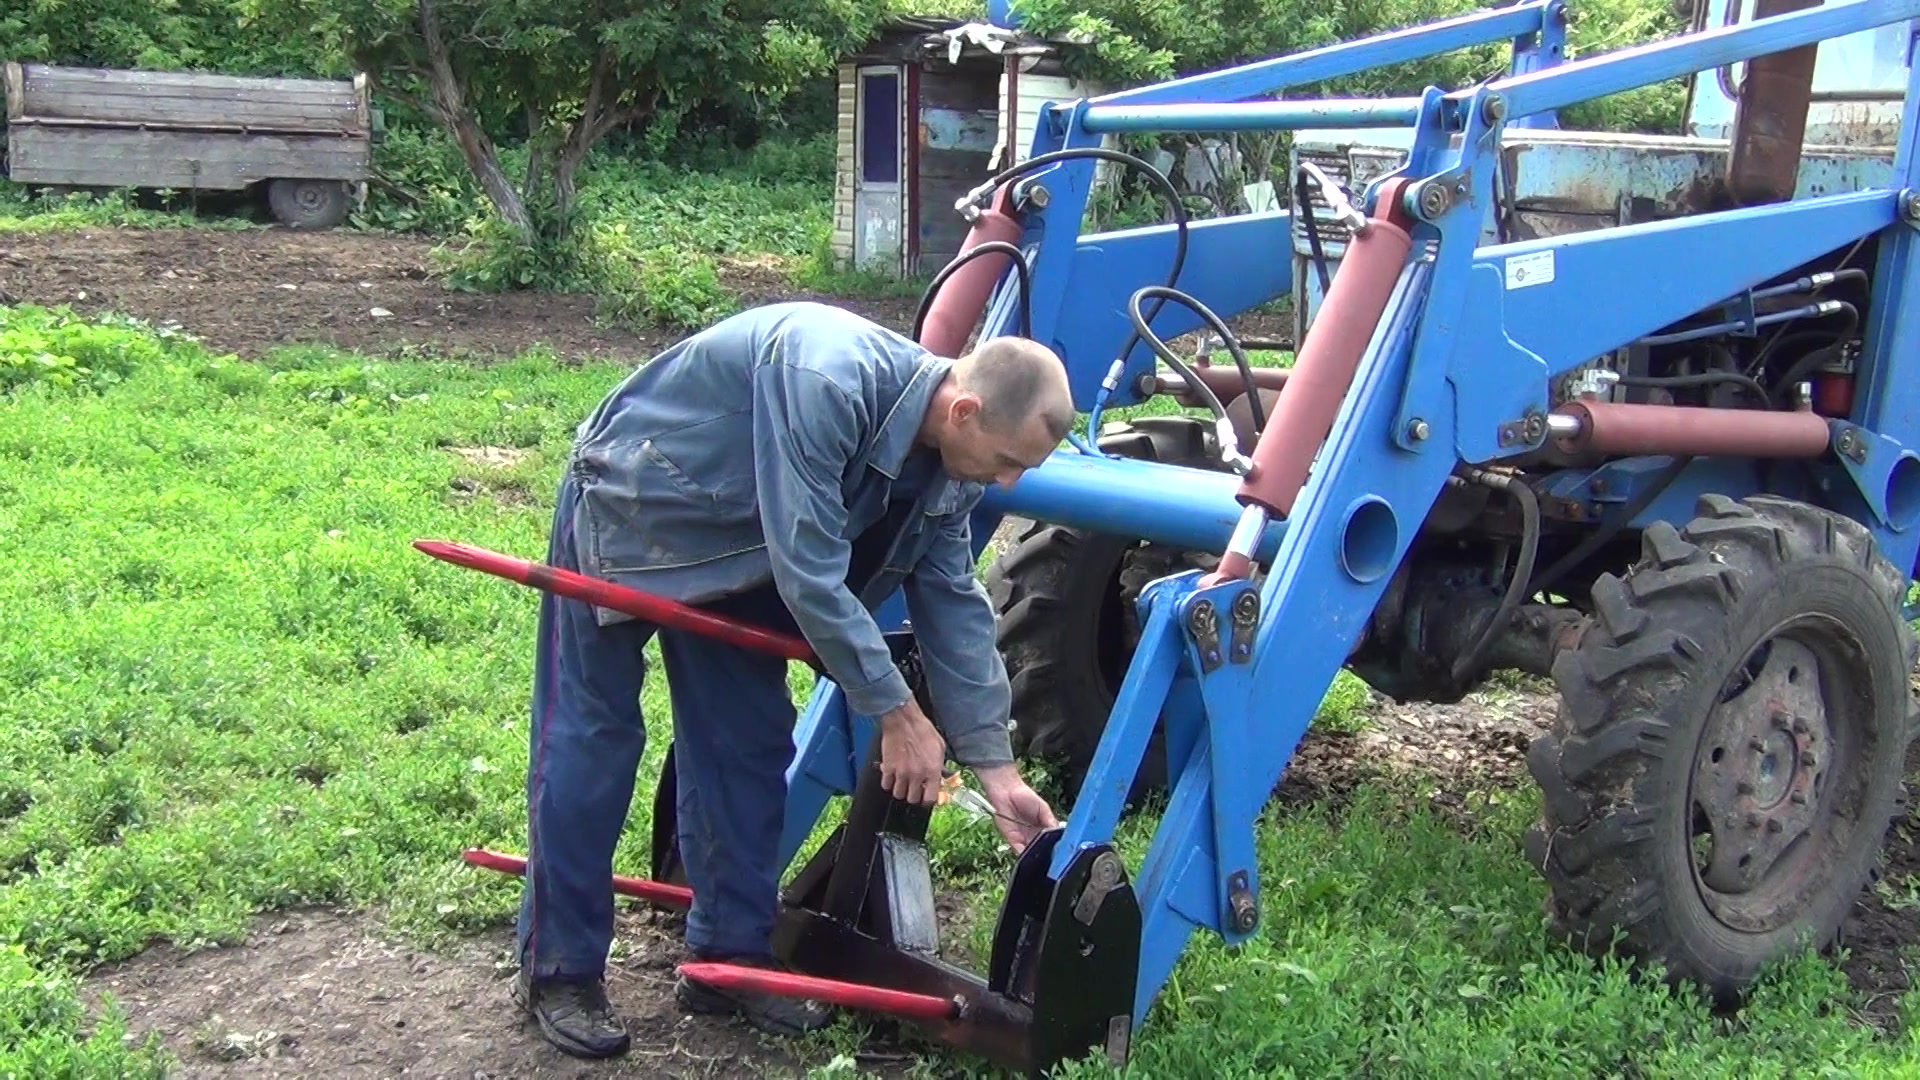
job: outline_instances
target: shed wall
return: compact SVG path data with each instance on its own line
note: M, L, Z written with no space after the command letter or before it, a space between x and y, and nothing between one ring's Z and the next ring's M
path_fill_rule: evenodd
M932 273L956 257L970 226L952 209L956 201L990 174L1000 125L994 77L977 65L956 69L936 62L923 68L920 77L920 113L917 120L919 148L916 205L919 219L914 224L918 238L917 273Z
M853 251L855 144L855 63L843 62L838 67L835 173L833 192L832 249L837 265L851 264Z

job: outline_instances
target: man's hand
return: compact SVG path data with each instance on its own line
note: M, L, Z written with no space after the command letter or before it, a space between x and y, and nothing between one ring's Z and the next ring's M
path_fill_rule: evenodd
M914 700L910 699L905 705L880 716L881 759L880 766L883 785L894 797L915 805L930 806L936 803L941 789L945 759L945 743Z
M1059 827L1059 822L1048 805L1020 776L1013 764L974 769L981 783L984 795L995 812L995 824L1016 855L1023 853L1026 847L1044 830Z

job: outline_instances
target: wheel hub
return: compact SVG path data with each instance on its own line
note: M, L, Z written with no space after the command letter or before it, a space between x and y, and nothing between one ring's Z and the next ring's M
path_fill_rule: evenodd
M1785 920L1794 908L1793 898L1819 873L1823 806L1831 736L1821 685L1819 657L1810 646L1780 636L1765 644L1728 686L1702 734L1692 776L1696 828L1694 869L1706 904L1721 920L1738 929L1762 932Z

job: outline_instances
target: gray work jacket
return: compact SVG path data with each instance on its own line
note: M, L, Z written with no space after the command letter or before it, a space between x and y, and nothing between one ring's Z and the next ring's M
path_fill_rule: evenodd
M974 767L1011 762L1008 728L1011 689L995 643L995 613L973 573L968 518L985 488L937 472L875 579L856 596L846 582L852 540L885 513L889 488L914 444L932 394L951 364L908 339L837 307L803 301L752 308L676 344L623 380L578 428L570 468L580 491L573 527L582 571L681 602L698 603L772 581L813 649L856 711L874 717L908 701L909 690L870 611L903 588L941 733L955 762ZM601 610L602 623L626 617Z

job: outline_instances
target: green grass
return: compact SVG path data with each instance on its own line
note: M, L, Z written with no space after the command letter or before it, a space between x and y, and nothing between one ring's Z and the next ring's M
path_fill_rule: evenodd
M0 309L0 372L15 371L0 402L0 600L11 625L0 646L0 1075L153 1075L163 1058L82 1016L77 976L163 939L196 946L234 939L259 910L308 903L367 904L422 940L511 925L517 883L462 866L456 853L470 843L521 849L533 593L425 558L407 546L417 536L451 537L526 556L542 553L552 480L573 425L620 373L532 355L484 369L437 363L381 363L297 349L256 365L208 355L191 341L23 309ZM1857 1003L1830 964L1793 964L1733 1023L1559 948L1541 934L1538 884L1520 858L1517 836L1534 811L1530 793L1503 793L1463 825L1431 816L1413 795L1369 788L1350 807L1270 816L1259 832L1266 905L1263 935L1237 956L1197 938L1135 1050L1141 1076L1486 1075L1887 1075L1920 1067L1912 1034L1879 1042L1846 1014ZM981 899L969 944L983 947L1008 861L989 825L943 809L934 824L935 874ZM647 798L639 798L617 861L620 872L646 873ZM658 679L645 702L654 738L642 785L651 785L668 727ZM506 466L469 463L455 447L514 449ZM1348 722L1361 707L1335 689L1321 722ZM1136 821L1121 836L1137 868L1151 821ZM823 1038L822 1053L851 1048L858 1023Z
M29 194L26 188L0 180L0 232L35 233L106 227L136 229L195 227L228 230L252 228L255 223L243 216L197 215L189 209L151 207L142 204L156 201L125 190L97 194L77 193L59 196Z

